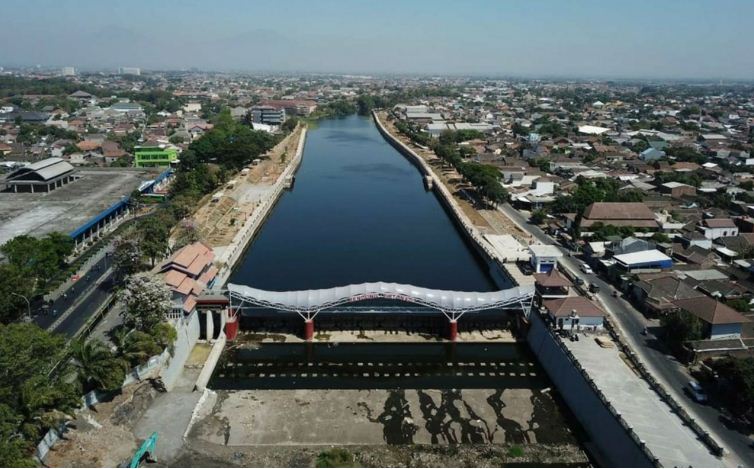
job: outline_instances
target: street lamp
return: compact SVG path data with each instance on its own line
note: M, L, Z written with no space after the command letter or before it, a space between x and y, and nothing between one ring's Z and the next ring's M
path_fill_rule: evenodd
M29 299L25 296L14 292L9 293L12 295L14 295L22 298L26 301L27 305L27 322L31 322L32 318L31 315L31 310L30 303Z

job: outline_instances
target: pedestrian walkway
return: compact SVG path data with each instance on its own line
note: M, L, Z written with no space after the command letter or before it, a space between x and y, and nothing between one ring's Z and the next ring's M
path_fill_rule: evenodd
M634 372L628 366L622 359L618 348L601 348L590 336L584 336L578 341L563 341L566 346L593 380L597 388L601 390L612 405L659 460L663 467L723 467L723 462L711 454L691 429L684 425L680 418L672 412L671 408L661 400L651 387Z

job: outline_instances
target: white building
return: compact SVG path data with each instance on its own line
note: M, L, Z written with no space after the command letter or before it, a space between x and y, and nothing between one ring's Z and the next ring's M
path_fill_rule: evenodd
M536 273L548 272L557 267L558 261L563 255L559 248L553 245L533 244L528 247L531 254L531 258L530 262Z
M75 76L75 68L73 67L67 66L61 68L61 72L62 76Z
M705 238L713 240L721 237L736 236L739 234L739 230L731 218L712 218L703 220L699 226L700 231L704 234Z

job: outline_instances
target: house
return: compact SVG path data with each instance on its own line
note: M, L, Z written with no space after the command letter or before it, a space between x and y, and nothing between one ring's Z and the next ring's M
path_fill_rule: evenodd
M739 232L739 229L731 218L709 218L703 220L698 227L705 237L705 238L713 240L725 236L737 236Z
M640 153L639 157L642 161L646 162L655 161L660 159L666 156L665 152L652 147L650 147Z
M605 254L609 257L613 257L613 256L654 249L655 245L648 241L629 236L629 237L620 239L612 242L606 247Z
M196 299L204 289L213 285L218 270L213 264L214 254L211 248L200 242L196 242L180 249L171 256L160 269L160 273L164 274L164 279L172 293L173 310L174 314L189 314L193 311L196 304Z
M553 299L543 301L543 307L548 317L553 323L557 329L566 330L598 330L603 328L605 313L601 308L587 298L580 296L574 296L570 297Z
M667 194L674 198L681 198L685 196L696 196L696 188L693 186L673 181L662 184L658 189L662 193Z
M535 279L535 285L538 298L543 300L546 299L563 298L568 297L572 283L567 277L560 273L558 269L552 269L548 272L544 273L537 273L533 275Z
M535 273L549 272L557 267L558 259L560 259L563 255L559 248L553 245L533 244L529 246L530 255L531 253L530 261Z
M705 296L702 292L695 290L691 284L679 278L672 273L662 273L660 274L639 274L637 281L633 282L630 293L631 297L635 300L636 304L647 313L653 315L660 315L678 308L673 302L682 299L697 298Z
M677 300L673 302L679 309L688 313L700 319L704 325L704 339L732 339L741 337L742 325L751 321L732 308L712 298L706 297Z
M655 218L655 214L644 203L636 202L625 203L623 202L595 202L588 206L585 210L579 226L582 233L597 224L647 229L657 229L659 225Z

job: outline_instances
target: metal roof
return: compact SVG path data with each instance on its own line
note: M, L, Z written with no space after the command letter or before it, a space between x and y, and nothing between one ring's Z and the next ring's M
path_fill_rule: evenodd
M502 307L528 301L534 296L534 285L519 286L504 290L491 292L469 292L431 289L404 284L381 282L372 282L324 289L292 291L269 291L236 284L227 284L230 297L257 305L288 311L302 313L314 313L327 308L347 303L380 298L393 299L426 306L448 313L462 313Z
M58 177L74 171L74 167L66 161L60 158L48 158L31 164L18 169L9 174L6 181L24 181L28 180L49 181Z

